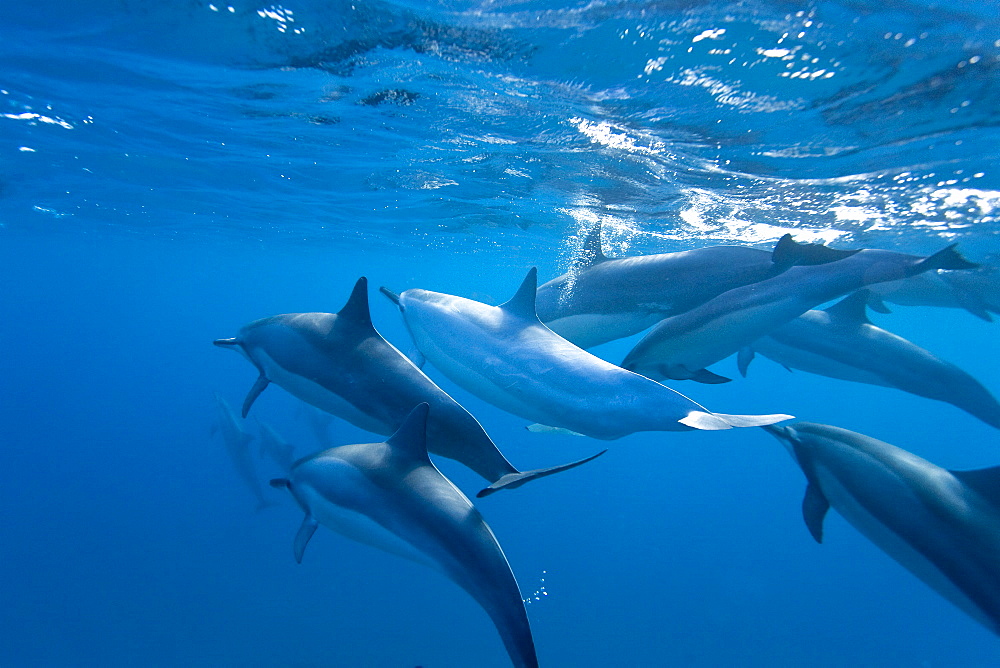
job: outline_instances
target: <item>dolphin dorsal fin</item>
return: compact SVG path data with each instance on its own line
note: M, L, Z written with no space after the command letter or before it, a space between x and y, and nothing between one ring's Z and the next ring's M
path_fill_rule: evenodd
M338 311L337 315L362 326L373 327L370 314L367 287L367 278L363 276L358 279L346 304Z
M524 318L534 320L538 320L535 306L537 290L537 267L532 267L519 288L512 298L499 306L506 312Z
M609 259L603 254L602 245L602 225L599 220L588 232L584 240L581 255L576 258L573 263L574 270L581 270Z
M426 402L416 405L393 434L385 441L394 451L406 454L418 460L429 462L426 441L426 429L429 410L429 405Z
M979 469L956 471L950 471L960 482L977 493L990 504L1000 507L1000 466Z
M834 249L822 244L811 244L794 241L791 234L787 233L779 239L772 252L772 261L775 266L783 270L793 266L804 266L824 264L845 258L855 254L860 250L848 250Z
M825 310L837 324L850 325L872 324L867 315L867 309L871 296L869 290L859 290Z

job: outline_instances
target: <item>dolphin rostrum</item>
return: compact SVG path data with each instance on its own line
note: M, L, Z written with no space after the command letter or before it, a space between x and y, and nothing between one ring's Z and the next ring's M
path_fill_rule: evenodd
M519 588L507 560L490 527L467 498L429 461L426 444L428 406L425 402L414 408L395 433L382 443L347 445L329 449L296 461L287 479L272 480L272 487L286 487L306 514L294 542L295 559L301 564L304 550L319 524L358 541L437 569L469 593L491 617L515 666L533 668L538 665L532 636Z
M824 514L832 507L883 551L995 634L1000 632L1000 467L963 471L946 470L897 447L849 430L827 425L803 422L787 427L764 427L788 449L808 479L802 510L808 530L817 542L822 542Z
M247 488L256 499L258 503L257 508L259 510L273 504L265 497L263 485L258 477L256 466L249 445L254 437L243 429L238 418L228 403L217 392L215 396L218 416L217 428L220 433L228 454L237 473Z
M344 419L358 427L382 435L392 434L415 405L426 401L432 408L427 438L431 452L460 462L491 482L478 496L484 496L500 489L513 489L535 479L572 468L594 458L554 467L521 472L510 464L484 430L478 421L376 331L370 317L366 278L358 280L348 301L338 313L303 313L279 315L255 321L243 327L236 338L215 340L216 346L236 348L258 369L259 376L243 405L244 416L267 385L273 382L305 402Z
M950 245L941 251L925 258L877 249L860 250L842 259L823 264L792 267L774 277L728 291L689 311L665 319L651 329L625 357L621 366L651 378L719 382L719 377L705 369L816 306L874 283L912 276L935 269L966 269L978 266L966 260Z
M638 333L665 318L691 309L728 290L772 277L793 265L818 264L845 257L857 251L831 249L821 245L794 244L789 234L783 237L772 251L740 246L715 246L677 252L610 259L603 254L601 238L601 226L598 222L586 236L582 254L570 271L539 286L536 302L538 318L555 332L582 348L587 348Z
M895 388L920 396L947 402L975 416L994 427L1000 428L1000 404L985 387L963 370L903 338L874 325L867 319L866 304L871 296L863 289L825 310L811 310L740 350L738 358L740 371L744 375L756 352L790 369L794 368L829 377Z
M536 271L533 267L512 299L498 307L460 297L418 289L408 290L397 296L382 287L382 292L396 302L418 349L434 366L455 383L484 400L522 418L551 427L556 427L599 439L613 440L637 431L679 431L767 425L791 417L787 415L728 415L714 413L671 389L602 360L561 337L542 324L535 313Z

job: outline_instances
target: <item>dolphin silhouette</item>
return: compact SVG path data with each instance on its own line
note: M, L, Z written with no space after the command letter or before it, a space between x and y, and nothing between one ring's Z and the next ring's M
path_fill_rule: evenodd
M263 485L258 476L256 467L249 446L254 437L243 429L234 411L221 395L215 393L218 419L216 428L220 433L228 454L239 477L257 501L257 510L262 509L274 503L265 497Z
M738 426L759 426L790 418L786 415L730 415L714 413L673 390L604 361L559 336L539 321L535 312L537 271L533 267L512 299L496 307L460 297L418 289L407 290L397 296L382 287L382 292L397 303L418 350L450 380L484 400L529 421L611 441L637 431L684 431L694 429L718 430Z
M638 333L665 318L691 309L728 290L772 277L794 265L819 264L846 257L858 251L832 249L822 245L795 244L786 234L771 251L742 246L716 246L669 253L609 259L602 251L601 226L598 222L585 238L582 254L570 271L539 286L536 301L538 318L556 333L584 349Z
M258 369L259 377L247 396L242 409L245 416L255 400L272 381L303 401L348 421L358 427L382 435L393 434L415 404L426 402L432 406L428 438L430 452L458 461L492 483L477 495L481 497L502 489L513 489L535 479L564 471L589 461L600 454L565 465L521 472L509 463L475 418L378 333L370 318L366 279L362 277L357 282L345 306L337 313L300 313L279 315L255 321L243 327L236 338L216 340L214 345L237 349Z
M428 404L423 403L415 407L386 442L335 447L296 461L287 479L274 479L271 486L286 487L306 514L294 542L295 560L301 563L304 550L319 524L360 542L380 548L439 570L471 595L493 620L514 666L532 668L538 665L533 640L521 594L508 562L490 527L471 503L429 460L427 450Z
M830 506L882 550L954 604L999 636L1000 630L1000 467L963 471L946 470L890 444L834 426L804 422L785 427L764 427L787 448L806 476L807 486L802 509L807 528L818 543L823 540L823 519Z
M872 284L912 276L935 269L965 269L979 266L965 260L954 248L950 246L927 258L867 248L830 263L792 267L774 277L728 291L687 312L665 319L651 329L624 358L623 367L654 379L702 380L709 365L719 361L816 306ZM717 377L708 382L718 382Z
M931 306L963 309L983 320L992 321L992 314L1000 313L1000 267L984 265L973 271L944 271L928 272L909 278L869 286L874 298L887 302L909 306Z
M269 425L257 419L260 435L260 455L266 455L279 466L283 472L288 472L296 459L294 446L288 443Z
M811 310L775 330L740 351L738 358L740 371L744 376L755 353L759 353L785 366L829 377L895 388L920 396L947 402L975 416L994 427L1000 428L1000 404L985 387L963 370L903 338L874 325L867 318L866 305L870 298L867 291L861 290L825 310Z

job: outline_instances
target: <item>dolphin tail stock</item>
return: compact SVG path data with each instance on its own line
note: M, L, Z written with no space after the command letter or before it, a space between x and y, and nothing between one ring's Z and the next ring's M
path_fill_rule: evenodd
M482 498L501 490L517 488L533 480L571 469L591 461L606 453L606 449L587 458L566 464L545 468L531 470L522 472L518 471L506 474L476 494L477 498Z
M695 429L704 430L721 430L733 428L752 427L764 427L795 417L787 414L749 415L739 415L705 412L707 411L693 411L677 422Z
M917 273L939 269L956 270L966 270L979 268L980 265L969 261L962 256L956 249L957 244L953 244L919 261L916 265Z

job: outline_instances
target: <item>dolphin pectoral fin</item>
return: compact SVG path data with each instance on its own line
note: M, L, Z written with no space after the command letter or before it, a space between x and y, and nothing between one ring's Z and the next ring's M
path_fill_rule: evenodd
M868 297L867 304L868 308L875 312L883 314L891 314L892 312L881 297L873 292L868 291Z
M679 422L695 429L708 430L720 430L735 427L752 427L765 426L793 418L794 416L783 414L755 415L739 415L716 413L711 413L700 411L693 411Z
M745 378L747 375L749 365L755 357L755 351L749 346L745 346L739 350L737 357L737 363L740 374Z
M244 401L242 408L242 417L246 418L251 407L254 402L269 384L269 381L262 372L248 393Z
M802 505L803 518L810 533L817 543L822 543L823 535L823 522L830 506L829 502L817 485L810 482L807 486Z
M505 475L476 494L477 498L482 498L502 489L514 489L533 480L571 469L591 461L606 453L606 449L594 455L578 461L558 466L527 471L510 473Z
M984 301L979 297L968 292L960 292L956 290L956 298L960 306L973 315L988 322L992 322L993 320Z
M297 563L301 564L306 547L319 525L318 521L310 515L306 514L294 540L294 555Z
M732 379L716 374L706 369L703 368L691 373L690 380L705 384L720 384L730 382Z

